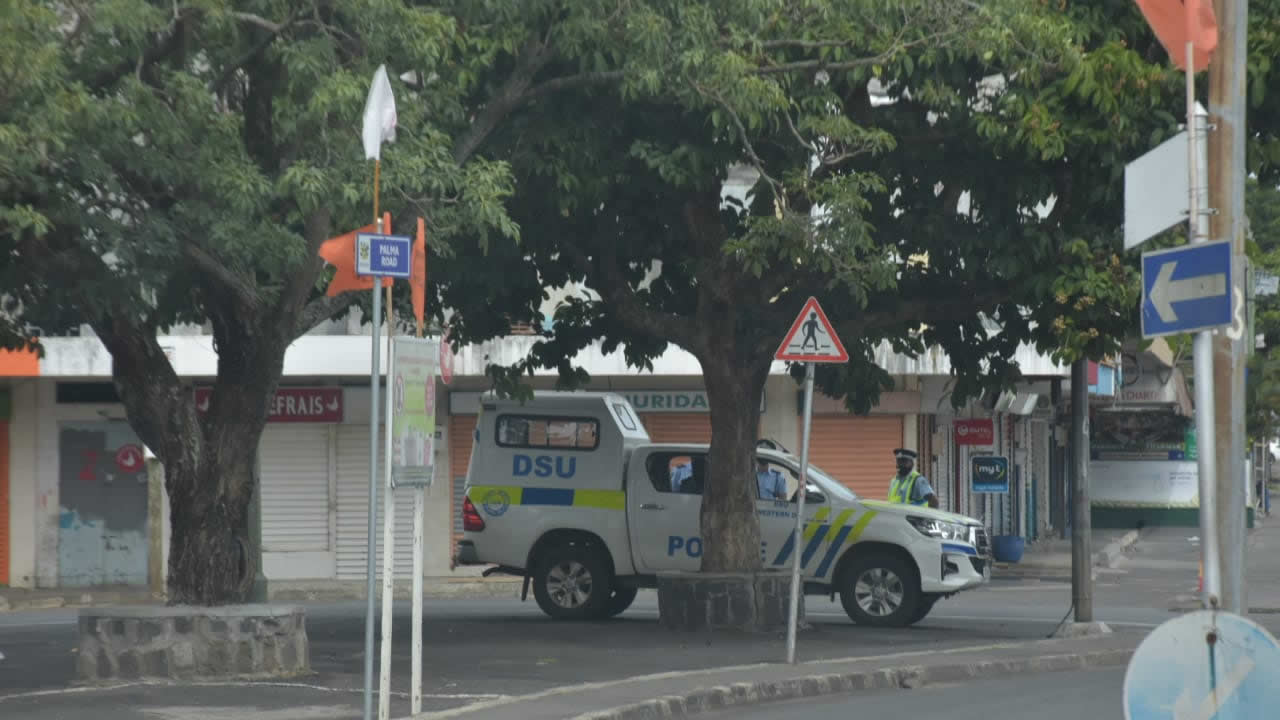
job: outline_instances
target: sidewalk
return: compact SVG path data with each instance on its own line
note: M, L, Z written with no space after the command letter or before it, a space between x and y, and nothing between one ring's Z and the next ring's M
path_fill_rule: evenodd
M71 589L25 589L0 586L0 613L28 610L125 605L163 604L163 598L154 595L144 586L113 586ZM424 578L424 597L432 599L451 598L511 598L519 596L522 580L513 576L497 575L485 578L480 575L481 568L466 568L447 576ZM275 603L335 602L364 599L365 581L320 580L277 580L268 582L268 601ZM406 600L411 598L411 584L403 582L396 582L394 598Z
M869 657L807 662L795 665L761 664L641 676L615 681L561 687L528 695L501 698L454 709L425 713L413 720L477 719L494 720L624 720L659 717L680 717L700 711L869 689L914 688L930 684L960 682L981 677L1111 666L1120 667L1127 663L1141 638L1136 634L1118 634L1099 638L984 645L947 650L899 653Z
M1072 555L1071 538L1063 539L1054 537L1042 539L1028 545L1020 563L993 563L993 579L1026 579L1031 578L1067 582L1071 580ZM1094 574L1096 579L1097 568L1114 568L1126 552L1141 539L1140 531L1135 530L1113 529L1099 529L1092 532L1092 542Z

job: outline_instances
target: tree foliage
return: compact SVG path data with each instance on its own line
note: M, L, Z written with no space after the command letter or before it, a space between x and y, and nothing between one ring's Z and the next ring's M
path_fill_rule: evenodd
M174 529L169 578L172 602L219 603L243 598L253 574L247 544L247 510L254 488L254 458L286 347L301 333L352 304L352 297L324 298L325 271L315 252L326 238L360 225L370 216L370 167L359 148L359 120L370 76L379 63L392 62L400 105L399 135L385 166L386 203L402 227L418 212L432 224L432 249L445 254L452 240L491 245L518 232L502 203L513 188L508 166L479 152L488 134L536 88L509 63L530 41L513 17L549 13L549 4L448 2L425 6L385 0L196 0L192 2L0 0L0 279L7 303L0 314L0 341L10 347L87 322L112 354L114 378L132 426L165 463ZM211 331L218 362L210 408L203 417L158 344L157 334L180 323L204 323ZM581 81L544 72L538 78L568 86Z
M672 342L700 360L712 405L712 476L703 505L704 567L752 566L754 513L747 456L755 431L754 405L778 341L808 294L819 296L853 356L850 364L819 370L819 386L863 412L892 381L875 360L883 344L912 356L940 346L953 363L955 403L1018 378L1013 354L1023 342L1066 359L1109 354L1134 326L1137 288L1134 260L1121 255L1123 165L1177 130L1182 81L1132 4L1111 2L1027 3L776 1L683 3L655 1L617 4L596 48L561 61L615 79L536 104L493 138L517 179L510 211L523 230L519 251L487 292L452 297L464 336L479 337L494 323L492 308L539 326L543 287L582 282L593 291L566 299L527 362L492 372L507 387L537 366L557 368L568 385L586 379L571 357L597 339L643 369ZM755 177L746 199L727 197L732 167Z

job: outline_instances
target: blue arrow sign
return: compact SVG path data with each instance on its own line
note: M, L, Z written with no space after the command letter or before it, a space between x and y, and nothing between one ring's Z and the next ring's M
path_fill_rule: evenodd
M1144 253L1142 259L1143 293L1141 308L1141 322L1143 337L1154 337L1215 328L1232 323L1232 301L1231 244L1227 241L1200 244Z
M409 278L411 273L412 238L405 236L383 235L368 233L358 233L356 240L356 273L361 276L386 276L400 278Z
M1280 704L1280 646L1267 631L1248 619L1227 612L1197 611L1165 622L1144 639L1135 652L1126 671L1123 689L1124 717L1128 720L1233 720L1274 717Z

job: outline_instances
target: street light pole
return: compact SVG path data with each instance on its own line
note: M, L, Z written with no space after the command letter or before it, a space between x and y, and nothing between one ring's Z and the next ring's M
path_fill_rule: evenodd
M1093 600L1090 499L1088 473L1090 458L1088 428L1088 359L1082 356L1072 364L1071 397L1072 424L1071 429L1071 443L1073 459L1072 536L1072 593L1076 622L1087 623L1093 621Z
M1208 197L1210 238L1230 241L1233 259L1232 280L1233 324L1213 338L1214 427L1218 443L1216 455L1217 545L1221 575L1220 608L1239 614L1247 610L1244 570L1247 480L1245 476L1244 373L1246 332L1245 261L1245 97L1248 0L1215 0L1215 13L1219 27L1219 42L1209 65L1209 116L1215 127L1208 135L1209 177Z

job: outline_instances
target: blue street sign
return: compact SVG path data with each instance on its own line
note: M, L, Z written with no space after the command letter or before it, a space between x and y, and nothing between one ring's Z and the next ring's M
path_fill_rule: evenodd
M971 488L973 493L988 493L1007 494L1010 488L1009 465L1008 458L1003 456L972 456L971 461Z
M1143 253L1142 260L1143 294L1141 308L1142 335L1147 338L1215 328L1232 323L1231 272L1231 245L1227 240Z
M1274 717L1280 705L1280 647L1273 636L1252 621L1231 613L1202 610L1181 616L1162 624L1143 640L1133 656L1126 672L1123 689L1124 717L1128 720L1184 719L1227 720Z
M385 276L409 279L411 272L412 239L407 236L382 235L369 233L358 233L356 240L356 273L361 276Z

